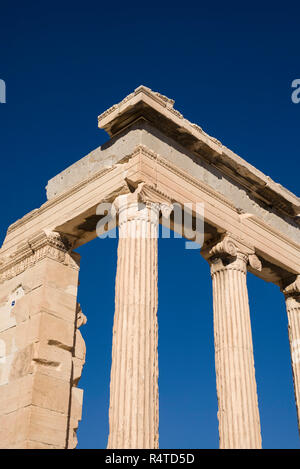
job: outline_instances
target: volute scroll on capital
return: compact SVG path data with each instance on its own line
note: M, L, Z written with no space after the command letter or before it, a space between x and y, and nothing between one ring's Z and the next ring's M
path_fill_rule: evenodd
M282 282L282 285L281 290L284 294L286 298L292 297L295 298L300 299L300 274L296 276L294 276L289 280L291 281L286 281Z
M112 205L112 210L111 212L112 216L120 215L124 211L129 209L132 207L137 207L138 211L141 208L147 208L159 214L160 212L164 217L168 217L173 210L174 206L170 198L145 182L140 182L134 190L127 193L118 195ZM132 187L130 181L127 181L128 186Z
M231 235L232 234L226 234L217 240L211 241L209 242L202 248L201 253L203 256L212 266L221 263L222 268L232 268L245 271L247 270L247 265L256 270L261 271L262 267L261 262L255 252L254 248L244 240Z

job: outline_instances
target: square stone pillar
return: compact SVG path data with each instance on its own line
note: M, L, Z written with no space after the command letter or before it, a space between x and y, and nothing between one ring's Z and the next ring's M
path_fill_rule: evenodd
M76 446L76 429L81 416L82 392L77 386L85 356L85 347L77 327L85 320L77 303L77 294L79 263L79 254L71 252L70 245L67 239L57 233L41 232L19 246L13 257L5 260L0 267L0 448L68 448Z
M139 188L134 194L117 196L115 204L119 219L119 235L118 258L116 281L115 312L113 331L112 366L111 371L108 448L158 448L158 362L157 347L158 343L157 324L157 234L159 215L159 209L157 204L152 203L140 204Z
M213 287L214 333L216 378L217 386L220 449L252 449L261 447L261 435L254 363L250 315L246 279L248 261L253 268L260 270L261 265L253 250L242 242L227 235L219 241L203 250L203 255L210 262Z

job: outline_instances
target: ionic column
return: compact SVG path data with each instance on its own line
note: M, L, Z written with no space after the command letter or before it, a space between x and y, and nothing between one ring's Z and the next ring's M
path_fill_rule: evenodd
M117 196L114 204L118 212L119 222L119 238L115 298L115 313L113 331L112 366L111 373L109 422L110 428L107 448L158 448L158 359L157 348L158 344L157 307L157 233L159 217L159 209L157 204L151 203L141 204L139 195L140 185L134 194Z
M261 269L260 261L248 247L226 236L219 243L203 251L204 257L210 262L213 287L215 362L218 405L219 435L220 448L226 449L261 448L260 422L255 375L250 315L246 281L247 265L250 261L253 268Z
M295 280L284 287L283 292L285 296L288 321L288 328L291 356L293 376L295 397L297 412L299 433L300 431L300 275L298 275Z

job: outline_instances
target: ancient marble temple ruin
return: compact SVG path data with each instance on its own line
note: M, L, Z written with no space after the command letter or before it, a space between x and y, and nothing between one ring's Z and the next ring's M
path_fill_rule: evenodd
M188 122L173 106L175 101L142 86L99 116L99 126L109 134L109 142L96 149L48 182L46 202L10 226L0 252L0 445L4 448L75 448L77 443L76 432L82 413L83 391L78 385L85 360L85 346L79 327L87 321L77 301L80 256L75 249L97 237L96 227L101 215L97 214L98 204L110 202L117 215L120 233L134 233L134 237L120 235L116 279L110 395L108 448L159 448L159 415L157 333L157 240L153 234L163 219L162 207L204 204L204 241L200 253L210 265L213 295L215 359L220 448L261 448L261 435L246 277L248 271L268 282L274 282L285 297L296 403L299 420L300 405L300 201L297 197L208 135L198 125ZM191 215L197 217L196 208Z

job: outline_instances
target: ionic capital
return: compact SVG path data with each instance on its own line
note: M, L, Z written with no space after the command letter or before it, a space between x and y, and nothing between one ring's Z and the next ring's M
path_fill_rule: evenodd
M113 208L117 213L128 206L136 204L143 204L148 205L157 202L149 196L145 182L140 182L134 191L123 194L117 196L113 203Z
M228 270L229 269L239 270L246 272L248 263L253 269L260 271L262 268L261 262L257 256L256 256L254 248L242 239L227 233L217 240L210 241L206 243L201 251L201 253L206 260L210 263L211 267L212 273L224 269Z
M119 223L123 221L130 221L130 219L142 219L144 220L148 218L151 220L157 221L160 213L167 218L174 209L171 199L164 194L145 182L140 182L134 191L117 196L112 205L112 216L119 215ZM132 186L129 180L127 182L128 186Z
M282 283L282 287L281 289L284 294L286 298L294 298L298 300L300 300L300 275L295 276L289 281L285 281Z

